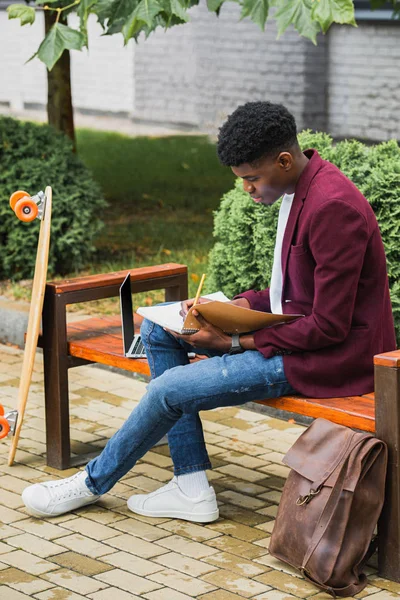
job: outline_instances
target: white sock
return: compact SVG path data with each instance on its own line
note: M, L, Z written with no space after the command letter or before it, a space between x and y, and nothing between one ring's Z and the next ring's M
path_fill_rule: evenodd
M206 473L205 471L199 471L180 475L176 477L177 482L180 489L183 493L192 498L199 496L202 491L208 491L210 486L209 485Z

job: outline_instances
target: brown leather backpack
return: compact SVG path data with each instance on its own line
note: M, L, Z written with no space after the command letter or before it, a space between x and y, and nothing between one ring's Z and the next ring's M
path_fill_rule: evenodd
M364 564L376 546L371 540L383 505L387 458L387 448L385 443L366 433L357 433L349 428L318 418L299 438L282 460L291 470L284 488L269 548L270 553L277 558L301 570L305 577L322 589L334 596L350 596L358 593L367 585L367 577L361 572Z

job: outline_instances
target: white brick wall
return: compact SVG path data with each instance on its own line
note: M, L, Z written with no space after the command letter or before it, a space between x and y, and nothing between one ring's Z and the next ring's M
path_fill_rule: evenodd
M249 20L239 21L239 7L233 3L225 3L219 19L202 5L191 10L191 22L165 32L161 29L136 45L132 40L124 49L121 35L101 37L101 27L92 19L89 24L90 51L71 52L73 98L75 109L125 114L141 120L165 124L173 123L215 132L224 119L238 104L251 100L267 99L285 104L295 115L299 128L327 129L335 137L357 137L375 140L400 138L400 70L399 65L400 23L360 24L358 28L338 26L332 28L327 37L320 36L317 48L290 29L277 41L274 22L268 23L266 31L262 32ZM45 67L36 59L25 66L25 61L35 52L41 39L44 26L41 18L31 27L20 28L18 21L8 21L5 11L0 11L0 103L9 103L17 110L27 103L46 104L47 88Z
M400 63L399 58L400 36L400 23L392 24L363 24L357 28L343 27L332 27L329 39L329 64L330 68L329 83L329 129L335 136L342 137L355 136L372 140L386 140L392 138L400 139Z

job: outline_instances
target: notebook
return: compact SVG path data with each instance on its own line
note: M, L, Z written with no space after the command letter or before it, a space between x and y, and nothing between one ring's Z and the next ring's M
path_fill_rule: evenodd
M196 333L199 329L198 323L194 321L193 326L187 326L186 320L180 315L181 307L181 302L175 302L170 304L166 304L147 307L140 307L136 310L138 314L161 326L177 333L187 334ZM202 296L211 300L217 300L221 302L226 302L230 300L221 292L216 292L211 294Z
M146 358L146 354L144 346L142 342L140 334L134 334L134 319L132 301L132 297L130 277L130 273L128 273L119 289L122 329L123 344L124 350L124 356L132 358Z

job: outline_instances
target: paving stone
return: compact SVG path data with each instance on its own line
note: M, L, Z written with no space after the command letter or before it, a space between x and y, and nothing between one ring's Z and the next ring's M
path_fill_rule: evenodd
M95 522L89 519L82 517L78 517L80 518L73 519L69 521L63 522L62 527L69 530L85 535L86 537L90 537L98 541L102 541L115 536L116 534L115 530L112 528Z
M249 526L260 524L267 521L269 517L262 514L257 514L264 510L268 510L266 508L256 512L241 508L235 505L229 504L222 504L219 509L221 518L229 519Z
M162 586L146 578L140 577L119 569L113 569L113 570L95 576L94 579L104 582L104 583L124 590L128 592L133 591L137 594L141 595L142 594L157 589Z
M0 521L3 523L7 524L14 523L23 519L26 519L26 514L23 513L13 509L8 508L4 506L0 506Z
M138 596L129 592L113 587L108 587L105 589L86 596L92 600L110 600L110 598L114 598L116 600L140 600L142 599Z
M106 563L118 568L140 576L146 576L164 569L164 567L152 561L144 559L126 552L121 551L102 557L102 561L106 562Z
M288 593L283 592L273 589L275 590L268 591L254 597L252 600L296 600L299 598L296 596L294 596Z
M22 570L11 567L4 570L0 571L0 597L2 597L2 586L7 585L12 588L29 595L35 594L53 587L53 584L50 583L33 575L28 574ZM6 600L5 595L3 600Z
M203 576L202 579L219 587L221 587L229 591L237 593L246 598L250 598L257 594L264 592L270 589L268 585L265 585L253 579L247 578L230 571L220 569L216 572Z
M66 535L66 530L59 526L43 520L37 519L29 518L22 521L17 522L13 524L13 527L33 534L48 540L53 540ZM14 529L14 535L16 533Z
M71 552L65 552L57 555L52 558L52 562L60 566L88 576L92 576L112 569L109 564L107 564L101 561L90 558L80 553L69 551Z
M225 534L244 541L248 542L252 542L258 539L262 539L265 535L262 531L258 531L253 527L249 527L245 525L232 521L226 519L215 523L209 524L207 527L212 530L218 531Z
M134 537L128 534L122 534L111 539L107 539L105 543L108 545L146 559L167 553L169 551L157 544L148 542Z
M243 596L241 595L234 594L226 590L220 589L214 591L204 595L198 597L198 600L239 600L243 599Z
M254 544L252 544L227 536L222 536L222 537L207 541L206 544L210 546L218 549L222 551L228 552L240 556L244 556L249 559L251 559L262 556L266 554L266 549L258 547Z
M244 557L240 557L236 555L225 552L221 552L209 557L203 559L203 561L221 568L232 571L240 575L250 578L259 575L268 570L268 567L263 567L249 560Z
M177 591L170 588L164 587L157 590L144 595L143 597L149 600L171 600L173 597L173 600L192 600L192 597Z
M239 506L245 508L252 510L256 510L264 507L265 503L261 500L232 491L224 491L219 496L224 502L228 502Z
M400 595L400 583L398 583L384 579L378 576L371 576L370 581L374 586L387 590L391 592L394 592Z
M165 567L185 573L195 577L199 577L207 573L218 570L217 567L195 559L173 552L154 558L153 561Z
M161 539L170 535L167 531L140 521L134 518L130 518L118 522L114 524L114 529L123 532L129 533L136 537L138 537L147 541L155 541Z
M224 461L242 466L248 469L256 469L265 466L266 462L262 457L257 458L237 452L224 451L219 455Z
M7 600L31 600L31 596L29 596L17 590L11 588L7 586L3 586L1 589L1 593L4 594L4 599Z
M4 489L1 489L1 478L0 480L0 504L4 506L9 508L16 509L20 508L24 506L24 504L21 498L20 494L14 493Z
M34 555L21 550L17 550L6 554L1 554L1 562L5 563L33 575L42 575L50 571L58 568L57 566L50 562L40 558Z
M115 498L110 498L109 506L107 508L103 505L101 507L98 503L90 505L79 510L79 515L97 523L100 523L106 525L112 525L117 522L125 519L124 516L112 510L112 507L123 505L126 503Z
M183 536L188 538L194 541L203 541L212 539L221 535L219 532L214 532L205 527L192 523L179 520L174 520L167 523L160 525L161 528L169 531L175 534Z
M24 533L7 539L7 543L16 548L18 548L35 555L44 558L64 552L66 550L61 546L32 534Z
M214 590L216 586L196 578L191 577L187 575L171 569L166 569L155 574L149 576L149 579L190 596L195 596Z
M116 551L111 547L79 534L72 534L57 539L58 544L72 551L80 553L93 558L98 558Z
M192 558L201 559L218 553L218 550L207 546L198 542L191 541L184 537L176 535L172 535L164 539L158 541L158 545L162 546L170 550Z
M279 571L272 570L262 575L257 577L257 581L258 581L277 589L283 592L291 594L300 598L306 598L313 594L319 592L318 588L307 581Z
M218 480L214 485L215 489L217 489L221 497L221 493L225 491L224 488L249 496L254 496L261 495L267 491L267 489L265 486L266 479L260 480L264 485L255 484L250 482L242 481L239 479L232 477L224 476L223 478Z
M59 586L80 594L84 595L95 592L101 589L108 587L106 584L91 577L88 577L67 569L60 569L55 572L43 575L44 578Z

